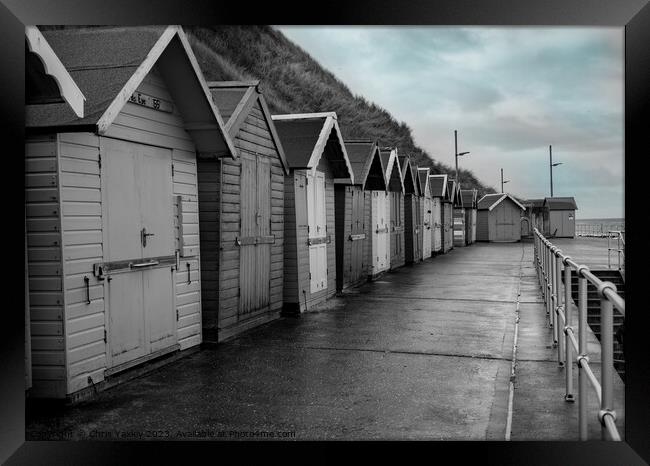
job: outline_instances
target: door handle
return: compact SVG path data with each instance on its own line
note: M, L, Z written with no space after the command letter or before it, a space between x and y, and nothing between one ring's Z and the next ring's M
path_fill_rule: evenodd
M155 234L146 232L146 228L142 228L141 233L141 238L142 246L145 247L146 247L147 241L147 237L150 236L154 236Z
M154 261L156 260L144 263L132 264L129 266L132 268L141 268L158 265L159 263L159 261Z

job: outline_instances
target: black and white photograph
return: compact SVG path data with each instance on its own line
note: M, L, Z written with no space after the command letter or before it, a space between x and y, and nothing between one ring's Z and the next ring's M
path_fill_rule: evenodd
M627 384L635 382L625 335L635 308L626 309L626 210L626 27L606 25L437 25L163 24L143 22L135 25L27 24L24 28L24 438L26 442L158 442L453 441L626 443Z

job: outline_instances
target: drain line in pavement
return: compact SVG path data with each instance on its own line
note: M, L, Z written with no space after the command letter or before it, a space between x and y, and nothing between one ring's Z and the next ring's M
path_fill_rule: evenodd
M516 357L518 338L518 331L520 316L520 306L521 284L523 269L523 263L525 252L524 245L522 242L522 257L520 263L519 277L517 293L515 317L515 324L513 345L511 369L509 385L509 390L508 407L506 427L505 438L506 441L510 441L511 437L513 410L514 390L516 362Z

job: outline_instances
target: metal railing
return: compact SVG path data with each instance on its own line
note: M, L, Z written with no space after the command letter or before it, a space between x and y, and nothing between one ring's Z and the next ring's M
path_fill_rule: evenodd
M549 241L535 227L534 232L534 262L543 295L550 326L553 330L553 347L557 347L558 364L565 367L566 391L565 400L569 402L575 401L573 385L573 368L574 354L579 370L579 387L578 391L580 440L588 440L587 415L588 400L587 383L589 382L597 395L600 406L598 417L601 424L601 435L603 440L621 440L616 424L616 413L613 407L613 385L614 377L613 354L613 308L618 309L625 316L625 301L617 293L616 287L613 283L601 280L591 272L587 266L578 264ZM587 352L587 290L588 282L595 286L600 297L601 353L601 376L599 382L591 369ZM572 269L577 271L578 279L578 341L572 324L571 307ZM564 281L564 293L560 292ZM561 339L560 330L565 334Z
M624 232L625 228L625 223L581 223L580 221L576 221L575 228L575 232L577 236L592 237L604 237L608 235L610 230L619 230Z
M617 252L617 262L619 272L624 266L625 242L624 231L616 231L608 231L607 241L608 245L608 268L611 268L611 262L610 258L612 250ZM610 242L611 238L616 238L616 247L611 247ZM623 256L623 261L621 261L621 256Z

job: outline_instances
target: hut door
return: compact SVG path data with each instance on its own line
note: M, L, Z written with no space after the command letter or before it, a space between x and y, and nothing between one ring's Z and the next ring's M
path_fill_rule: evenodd
M372 191L372 223L371 225L373 238L372 241L372 252L373 272L377 273L386 269L388 264L388 219L386 216L386 193L382 191Z
M364 233L364 217L365 191L354 187L350 187L352 208L351 223L351 251L350 274L350 281L354 282L361 278L363 263L363 249L365 238L363 237Z
M433 222L432 221L432 206L431 199L424 197L423 228L423 258L429 258L431 251L432 229Z
M327 289L327 277L328 273L327 264L327 244L325 182L324 173L319 171L313 172L309 171L307 174L307 202L308 218L310 269L310 292L313 293Z
M240 249L240 287L239 310L241 316L255 311L265 310L269 305L270 295L270 270L271 248L274 239L271 235L270 224L271 181L270 162L267 157L241 152L241 175L240 180L241 212L240 237L238 241Z
M107 281L108 293L108 337L110 368L115 366L166 348L176 343L176 317L174 309L174 282L170 264L175 262L171 159L171 150L110 139L103 139L105 167L102 171L102 186L105 238L104 261L109 271Z

